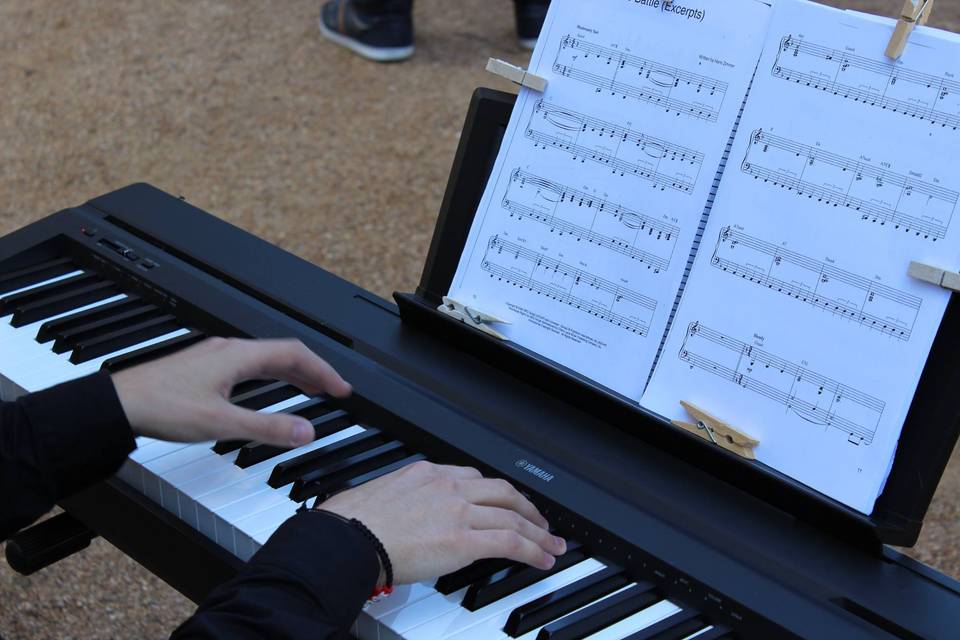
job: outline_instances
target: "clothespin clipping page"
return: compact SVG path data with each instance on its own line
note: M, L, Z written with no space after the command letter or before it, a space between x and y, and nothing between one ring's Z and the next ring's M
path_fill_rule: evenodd
M942 287L954 292L960 292L960 273L949 271L917 262L911 262L908 272L909 276L915 279Z
M910 36L917 25L926 25L932 12L935 0L905 0L895 31L887 47L886 56L897 61L902 56Z
M734 428L725 422L690 403L681 401L681 405L696 422L692 423L677 420L671 421L674 425L707 440L748 460L756 460L754 448L759 445L759 441Z
M534 90L540 92L544 92L547 87L547 80L543 77L528 73L525 69L502 60L490 58L487 65L486 70L494 74L505 78L517 84Z
M476 310L456 300L445 296L443 300L443 304L438 307L439 311L482 332L501 340L507 340L506 336L489 326L489 324L510 324L509 322L487 313Z

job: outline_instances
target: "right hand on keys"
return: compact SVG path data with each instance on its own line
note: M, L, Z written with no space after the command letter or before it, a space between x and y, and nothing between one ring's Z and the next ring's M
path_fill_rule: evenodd
M543 569L551 569L557 556L566 552L566 541L549 533L548 524L531 502L504 480L485 479L476 469L419 462L356 488L333 496L317 507L348 519L355 518L369 528L382 542L391 560L396 584L419 582L456 571L480 559L505 558ZM379 587L385 579L381 571Z

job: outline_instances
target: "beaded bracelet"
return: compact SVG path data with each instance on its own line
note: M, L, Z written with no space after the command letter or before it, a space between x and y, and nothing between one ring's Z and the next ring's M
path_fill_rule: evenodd
M307 509L305 503L299 508L298 512L307 510L332 516L358 529L373 544L385 576L385 586L375 588L370 597L371 601L393 593L393 567L388 553L380 540L366 525L356 518L347 519L339 514L315 507Z

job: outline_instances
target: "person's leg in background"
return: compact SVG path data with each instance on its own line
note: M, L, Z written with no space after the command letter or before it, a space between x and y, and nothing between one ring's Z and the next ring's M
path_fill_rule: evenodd
M321 9L320 25L321 33L328 39L368 59L380 62L388 62L405 60L414 54L412 12L414 0L326 0ZM549 6L549 0L514 0L517 33L520 47L533 50ZM451 3L465 0L443 0Z
M515 10L517 34L520 47L531 50L535 47L551 0L515 0Z
M320 26L321 33L330 40L368 59L379 62L392 62L406 60L414 54L412 12L413 0L328 0L321 7Z

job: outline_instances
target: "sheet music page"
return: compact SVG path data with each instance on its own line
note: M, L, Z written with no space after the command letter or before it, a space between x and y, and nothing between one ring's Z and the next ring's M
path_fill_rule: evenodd
M945 290L910 279L906 272L912 259L951 270L960 266L960 234L957 208L960 190L960 42L915 32L903 58L895 63L883 55L893 29L872 19L794 0L778 0L764 52L703 241L663 353L641 404L672 419L683 417L680 399L700 406L758 439L757 459L868 515L890 471L902 425L950 295Z
M656 0L554 0L531 62L531 72L549 79L549 87L543 94L522 88L499 155L466 244L450 294L459 301L512 322L496 326L512 340L637 401L646 382L667 323L716 171L760 54L771 8L758 0L660 2Z

